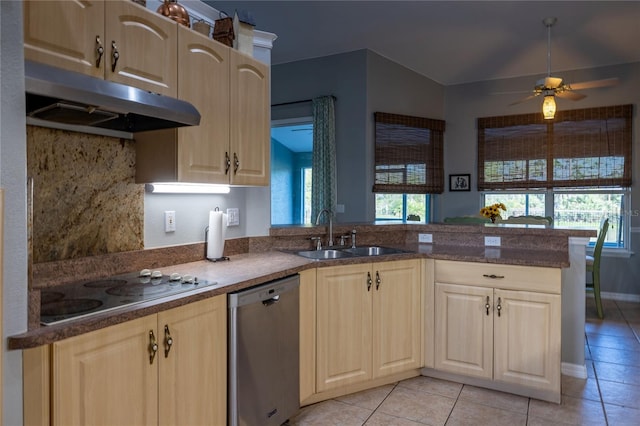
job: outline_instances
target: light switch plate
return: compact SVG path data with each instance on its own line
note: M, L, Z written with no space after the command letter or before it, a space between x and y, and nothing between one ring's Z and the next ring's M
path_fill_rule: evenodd
M227 211L227 226L239 226L239 209L237 208L228 208Z
M166 211L164 212L165 220L165 232L167 233L176 231L176 220L175 211Z
M419 236L419 243L432 243L433 241L432 234L426 234L420 233Z
M498 248L501 244L501 237L491 236L485 236L485 246L498 246Z

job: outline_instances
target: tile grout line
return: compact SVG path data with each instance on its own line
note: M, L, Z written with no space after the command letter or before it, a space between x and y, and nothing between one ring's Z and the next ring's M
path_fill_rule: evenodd
M595 364L592 359L591 361L590 359L594 373L594 377L595 379L601 406L603 411L603 413L605 420L605 424L609 426L608 418L601 390L597 372L596 369Z
M606 410L604 403L596 369L594 360L592 358L591 349L588 336L585 330L585 338L587 350L589 351L589 361L593 369L596 385L601 406L605 421L605 425L609 426ZM588 374L586 379L588 381Z
M462 384L459 391L454 403L449 413L445 422L445 425L451 419L451 415L453 412L458 402L463 389L465 388L463 387L468 386L465 384Z
M594 360L590 359L593 369L599 396L603 412L605 419L605 423L607 426L609 425L608 416L601 389L600 382L596 368ZM619 313L625 321L626 325L630 328L631 332L635 335L635 331L633 329L630 325L627 319L622 311L616 301L613 301ZM587 340L587 347L591 355L591 346ZM638 337L636 334L636 338Z
M362 424L364 426L369 420L377 411L381 406L389 397L398 386L400 382L396 382L393 387L389 392L380 402L372 411L371 413L365 420Z

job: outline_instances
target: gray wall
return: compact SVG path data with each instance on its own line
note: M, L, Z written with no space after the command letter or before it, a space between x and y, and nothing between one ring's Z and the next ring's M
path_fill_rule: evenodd
M272 104L310 99L314 97L333 94L337 98L336 107L337 178L338 184L337 203L345 205L345 212L337 215L337 220L342 223L349 222L373 221L375 217L374 195L371 190L373 183L373 112L378 111L443 119L444 88L431 80L368 50L359 50L353 52L274 66L272 68ZM310 115L310 108L307 103L283 107L272 108L272 119L282 119Z
M4 242L2 280L3 303L1 309L3 332L2 346L3 358L3 425L22 425L22 351L6 351L6 336L20 333L27 330L27 287L26 180L26 131L24 95L24 77L22 30L22 2L10 1L0 1L0 175L0 185L5 191Z
M337 168L337 204L345 205L345 212L336 214L336 220L343 223L364 220L367 216L366 193L360 189L366 186L365 176L366 118L366 50L272 66L271 79L271 104L307 100L320 96L335 95ZM272 108L272 119L282 119L312 115L311 102Z
M228 208L238 208L240 216L240 225L227 228L227 238L233 238L245 236L268 235L268 225L263 233L248 234L249 223L255 214L247 208L246 198L247 188L239 188L233 187L229 194L196 195L180 194L145 194L144 205L144 248L150 248L177 245L204 241L205 229L208 225L209 211L219 208L223 213ZM168 210L176 212L176 231L168 233L164 232L164 212Z
M367 141L366 145L368 186L366 189L367 195L368 220L375 220L375 197L371 190L374 180L374 155L375 125L373 115L376 111L444 120L445 87L413 71L387 59L373 52L368 52L367 83ZM432 199L436 199L440 196L433 196Z

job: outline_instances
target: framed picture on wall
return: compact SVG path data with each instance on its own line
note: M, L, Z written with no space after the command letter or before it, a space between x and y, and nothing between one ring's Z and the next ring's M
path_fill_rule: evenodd
M449 174L449 191L470 191L470 174Z

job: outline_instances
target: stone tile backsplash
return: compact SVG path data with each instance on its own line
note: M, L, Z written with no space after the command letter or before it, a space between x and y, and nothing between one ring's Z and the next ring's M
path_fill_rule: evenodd
M135 148L132 141L116 138L31 126L27 126L27 175L34 179L33 204L33 262L38 263L143 249L144 195L144 186L135 182Z

